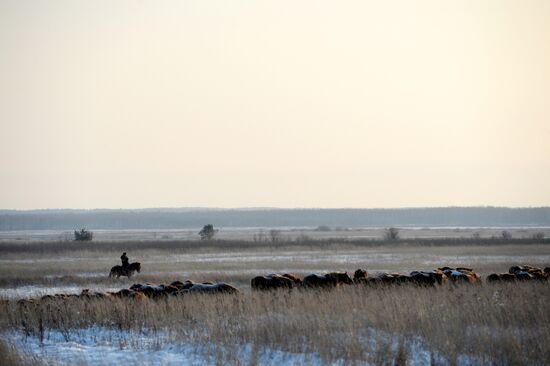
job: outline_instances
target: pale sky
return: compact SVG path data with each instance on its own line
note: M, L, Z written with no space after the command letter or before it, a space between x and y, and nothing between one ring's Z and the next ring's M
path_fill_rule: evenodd
M63 208L206 207L397 207L467 205L527 206L550 205L550 0L395 1L259 1L189 1L46 1L0 0L0 209Z

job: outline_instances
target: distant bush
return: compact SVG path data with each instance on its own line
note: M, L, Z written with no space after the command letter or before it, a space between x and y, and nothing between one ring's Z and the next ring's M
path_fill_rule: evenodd
M391 227L384 230L384 238L385 240L394 241L399 239L399 231L397 228Z
M533 234L532 238L536 240L541 240L545 238L545 236L544 232L537 232Z
M200 235L202 241L203 240L209 240L213 238L217 231L218 230L215 230L212 224L208 224L204 226L198 234Z
M83 228L79 231L74 231L74 240L77 241L91 241L93 238L93 234L92 232L87 230L84 228Z
M505 230L503 231L502 231L501 235L502 239L507 240L508 240L512 239L512 235L509 231Z

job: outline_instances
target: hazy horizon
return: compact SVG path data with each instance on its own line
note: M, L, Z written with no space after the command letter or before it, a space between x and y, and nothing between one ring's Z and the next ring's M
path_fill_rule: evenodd
M189 207L372 208L451 207L550 207L550 2L542 0L510 1L353 1L342 3L327 1L167 1L159 3L122 0L97 2L54 0L46 2L0 0L0 209Z

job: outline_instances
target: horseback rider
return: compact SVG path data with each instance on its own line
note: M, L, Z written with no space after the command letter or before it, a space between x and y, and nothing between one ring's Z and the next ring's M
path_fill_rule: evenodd
M124 268L128 268L129 266L129 260L126 254L126 252L124 252L120 258L121 258L122 263L122 267Z

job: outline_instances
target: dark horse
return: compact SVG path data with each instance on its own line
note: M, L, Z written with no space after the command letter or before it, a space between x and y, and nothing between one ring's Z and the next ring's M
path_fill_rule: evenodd
M136 272L140 273L141 268L141 264L139 262L136 262L129 264L128 267L124 267L119 265L112 267L110 272L109 277L114 277L118 278L122 276L125 276L129 278Z

